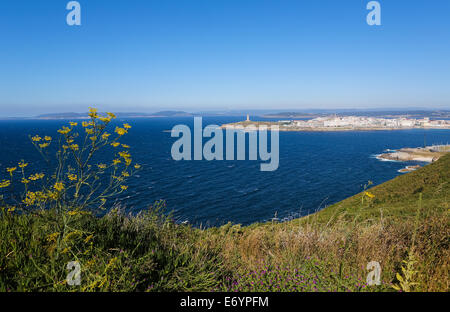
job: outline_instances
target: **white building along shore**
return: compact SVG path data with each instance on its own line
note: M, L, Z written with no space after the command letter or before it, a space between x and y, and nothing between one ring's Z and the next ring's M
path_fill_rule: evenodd
M340 117L336 116L328 116L326 117L320 117L309 120L294 120L286 121L288 120L279 121L283 126L288 127L313 128L441 128L446 129L450 128L450 120L430 120L430 118L415 119L405 118L382 118L358 116L344 116Z

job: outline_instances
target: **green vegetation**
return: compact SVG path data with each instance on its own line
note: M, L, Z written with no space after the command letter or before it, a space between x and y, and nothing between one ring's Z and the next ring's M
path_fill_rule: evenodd
M205 246L195 244L198 239L195 231L173 224L158 211L162 204L157 204L152 209L134 217L127 217L115 210L100 219L88 214L75 216L68 226L79 229L64 237L60 231L62 215L55 211L41 211L24 215L13 214L2 212L0 227L1 240L0 249L0 291L136 291L206 290L218 285L218 252ZM82 271L80 286L70 286L66 284L67 271L66 266L69 261L79 261Z
M289 222L256 224L246 227L230 224L219 227L201 229L174 223L162 202L157 203L137 215L128 215L116 207L101 217L95 213L98 207L104 207L110 196L126 190L125 181L132 176L132 168L139 169L139 165L131 166L131 154L120 151L110 164L89 165L85 158L102 147L128 147L117 141L132 127L115 128L117 136L114 140L104 134L108 121L91 110L91 123L84 126L88 136L87 145L74 142L81 139L75 133L75 122L62 130L60 143L66 162L59 163L56 173L45 179L41 172L28 177L23 160L19 165L20 179L24 189L22 200L12 204L11 199L1 197L0 212L0 291L351 291L449 291L450 234L449 220L450 154L420 169L369 189L370 182L363 192L312 215ZM367 263L377 261L381 266L381 286L366 285ZM81 286L67 285L67 264L71 261L78 261L81 267ZM112 183L107 194L96 187L98 174L110 174ZM15 170L9 167L10 178L1 182L0 188L7 189L15 183ZM51 138L40 139L36 136L32 139L42 153ZM100 128L98 119L106 124Z
M446 220L444 216L448 216L450 191L450 154L436 162L428 165L418 170L405 175L400 176L392 180L374 187L369 191L376 196L361 209L361 201L362 193L342 201L321 211L312 217L316 218L320 223L329 222L330 219L336 220L338 216L347 220L357 217L362 220L371 221L382 218L399 222L404 222L416 216L418 203L422 204L421 219L428 218L433 216L442 217L442 224Z
M257 259L264 259L280 265L288 264L292 267L303 268L305 256L321 259L324 264L320 267L326 272L338 271L341 276L354 276L364 280L367 275L366 265L371 261L379 261L382 269L382 279L389 287L374 287L382 290L399 289L405 291L449 291L450 232L449 213L450 177L450 155L446 155L438 161L413 172L379 185L306 217L289 222L276 224L256 224L243 229L243 233L238 242L232 241L233 248L241 251L239 259L251 268Z

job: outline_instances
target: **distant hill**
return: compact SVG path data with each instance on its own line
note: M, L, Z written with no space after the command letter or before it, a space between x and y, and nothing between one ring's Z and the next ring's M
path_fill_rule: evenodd
M88 115L88 113L80 113L68 112L66 113L56 113L44 114L36 116L36 118L41 119L76 119L89 118Z
M154 113L130 112L120 112L114 114L119 118L144 118L165 117L176 117L193 116L193 114L187 112L181 111L162 111ZM80 113L68 112L66 113L56 113L44 114L36 116L36 118L41 119L89 119L88 113ZM105 115L107 113L100 113L101 115Z
M299 118L314 118L327 115L327 114L312 113L298 112L279 112L281 113L267 114L266 114L260 117L269 118L290 118L288 119L294 118L292 119Z
M161 111L156 113L150 114L154 117L180 117L189 116L193 116L193 114L187 112L181 111Z

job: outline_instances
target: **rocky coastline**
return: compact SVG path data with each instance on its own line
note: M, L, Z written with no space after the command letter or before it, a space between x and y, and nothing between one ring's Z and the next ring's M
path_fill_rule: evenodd
M425 162L429 163L437 161L441 157L450 151L450 145L441 145L437 146L431 146L415 148L403 148L398 150L392 151L375 156L381 160L401 161L403 162L410 161Z

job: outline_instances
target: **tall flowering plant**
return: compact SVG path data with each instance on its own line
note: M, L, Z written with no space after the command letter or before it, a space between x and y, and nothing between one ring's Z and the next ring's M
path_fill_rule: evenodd
M17 206L27 209L55 209L59 212L64 211L73 214L92 209L103 209L108 201L129 188L124 182L141 168L139 164L133 164L128 145L121 143L120 139L127 134L131 126L125 122L122 127L116 126L113 134L107 131L112 120L116 118L113 113L108 113L104 116L99 115L96 109L90 108L88 121L72 122L58 130L59 137L56 141L50 136L42 137L38 135L30 136L32 143L47 162L51 161L51 153L49 147L53 144L57 144L56 159L56 167L50 175L42 172L27 173L28 162L20 161L17 166L7 168L8 177L0 182L0 188L12 188L15 181L20 182L23 186L23 195L21 199L7 202L1 197L2 203L10 212L15 210ZM108 147L113 149L112 158L109 162L99 163L92 162L97 154Z
M23 160L11 167L6 168L6 176L0 180L0 215L6 220L6 224L15 224L22 221L16 215L16 210L32 212L45 218L44 226L41 230L45 233L45 251L38 249L27 260L37 268L39 272L47 272L42 276L38 276L57 289L61 289L66 282L63 264L70 260L77 261L83 266L87 283L83 289L87 289L103 286L108 279L108 275L116 260L112 257L105 268L95 259L99 252L94 245L95 233L85 229L82 221L87 215L113 205L113 199L119 194L127 190L126 180L140 170L140 165L132 162L130 147L120 141L132 127L126 123L110 131L112 120L116 118L112 112L101 116L95 108L90 108L89 119L81 122L70 122L59 130L56 139L50 136L30 135L31 142L49 165L49 169L31 173L29 164ZM39 265L34 257L43 257L42 252L46 254L46 261ZM97 162L98 157L105 161Z

